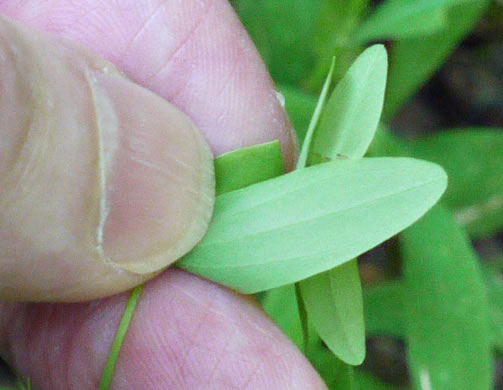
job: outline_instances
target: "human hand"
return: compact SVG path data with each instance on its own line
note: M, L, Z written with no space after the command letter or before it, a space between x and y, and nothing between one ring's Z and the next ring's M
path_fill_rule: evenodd
M275 139L282 140L286 165L293 166L293 147L289 124L278 101L272 84L253 46L227 2L222 0L71 1L67 0L14 2L0 0L0 13L22 22L70 39L108 58L133 80L165 98L190 116L204 133L216 155L238 148ZM209 282L175 269L171 269L147 284L130 327L119 358L113 384L115 389L286 388L312 389L324 387L319 377L300 353L271 322L252 300ZM0 354L24 377L30 377L35 389L96 389L128 297L122 294L104 300L75 304L0 304ZM0 221L0 231L6 230L5 221ZM4 252L13 248L0 248Z

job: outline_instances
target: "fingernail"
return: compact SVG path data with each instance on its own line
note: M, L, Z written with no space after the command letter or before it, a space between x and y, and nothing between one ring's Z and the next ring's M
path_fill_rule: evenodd
M99 171L100 189L99 222L96 234L98 249L104 259L134 273L149 273L157 271L177 260L195 246L206 232L211 216L214 200L214 178L212 153L202 134L186 115L156 95L116 74L92 73L89 78L99 135Z

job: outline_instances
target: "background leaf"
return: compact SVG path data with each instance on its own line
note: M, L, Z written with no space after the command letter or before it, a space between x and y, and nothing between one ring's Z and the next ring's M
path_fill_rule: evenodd
M333 355L327 348L320 344L315 353L310 356L310 360L313 365L320 374L329 389L340 390L348 390L359 389L355 387L354 372L353 367L343 362Z
M309 124L316 106L316 100L315 96L306 93L296 88L284 85L279 88L285 99L285 108L297 134L300 146L304 141Z
M384 110L384 117L388 119L392 117L402 105L446 60L454 49L473 28L487 9L491 0L479 0L473 2L461 4L450 8L448 14L448 21L445 28L431 36L405 39L395 42L392 48L390 62L392 66L390 70L387 94Z
M406 329L404 307L403 301L404 297L404 288L402 282L394 281L388 281L366 287L363 292L364 302L365 322L367 331L369 335L384 335L393 336L398 338L405 339Z
M383 45L375 45L364 51L357 59L336 87L321 116L319 126L313 138L311 163L316 163L327 159L335 159L341 154L346 157L355 159L362 157L365 153L374 136L381 114L386 83L387 67L387 54Z
M295 286L292 284L269 290L262 302L263 308L281 329L297 346L301 350L303 349L304 345L303 331L301 325L295 290Z
M258 48L276 82L284 84L296 84L308 75L314 64L314 56L311 49L315 23L323 0L243 0L235 1L235 7L242 21Z
M303 298L310 318L317 331L330 350L343 361L352 365L358 365L362 363L365 356L365 333L362 309L362 294L357 262L353 260L342 265L330 271L319 274L305 280L300 284Z
M215 159L215 167L216 191L217 195L238 189L282 175L284 172L280 141L273 141L268 143L252 146L227 153Z
M339 265L370 249L408 226L426 212L438 199L445 189L446 179L444 171L434 164L411 159L376 158L355 161L345 160L322 164L301 170L238 190L217 197L212 223L206 236L197 247L177 263L178 266L196 274L245 293L254 293L301 280Z
M459 228L447 210L437 205L418 222L400 235L405 265L405 291L404 302L406 318L409 366L416 388L446 389L490 389L492 384L492 362L489 323L489 312L486 291L476 256L465 233Z
M377 378L361 370L355 370L355 382L360 390L397 390L404 389L403 387L399 387L384 383Z
M412 153L415 157L435 162L443 166L447 171L449 178L449 185L443 198L444 202L454 211L458 223L467 228L470 235L475 238L491 236L503 230L503 154L503 133L502 129L474 128L472 129L456 129L418 140L411 144Z
M351 39L354 31L358 26L361 19L368 7L369 0L324 0L317 20L315 26L312 44L313 51L316 56L316 65L312 74L308 81L311 89L315 88L325 76L330 64L330 56L333 55L337 58L338 65L335 71L335 78L339 80L362 50L360 46L355 46Z
M359 42L366 42L374 40L393 39L399 39L430 35L444 28L448 22L448 16L447 12L449 8L455 5L462 5L479 0L387 0L378 6L370 16L358 29L355 39Z

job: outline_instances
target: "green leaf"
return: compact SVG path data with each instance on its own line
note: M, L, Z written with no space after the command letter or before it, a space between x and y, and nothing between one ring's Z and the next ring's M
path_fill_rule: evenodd
M240 0L236 5L236 9L244 25L257 46L269 69L275 81L286 84L297 84L309 73L314 64L314 57L312 51L312 43L314 27L318 16L322 0L312 0L308 1L302 0Z
M357 261L352 260L330 271L319 274L307 279L300 283L302 294L309 316L316 330L331 351L344 362L353 365L358 365L363 362L365 355L365 333L362 308L362 294Z
M419 140L411 144L413 156L438 163L446 169L449 177L449 185L443 198L446 204L454 211L457 222L466 228L472 237L479 238L493 235L503 230L503 152L503 134L502 129L475 128L471 129L457 129Z
M280 141L273 141L268 143L253 146L237 150L223 155L215 159L216 194L221 194L245 187L275 177L282 175L284 172Z
M384 118L390 119L408 98L417 91L445 61L451 53L476 24L487 9L491 0L479 0L451 7L448 12L448 22L444 29L430 36L404 39L394 44L391 52L389 81L384 110Z
M365 287L364 292L365 322L368 335L387 335L402 339L406 338L406 321L403 302L405 291L404 283L400 281L391 281ZM503 279L500 271L497 271L489 267L484 267L484 277L488 294L490 317L491 338L493 346L499 353L503 354Z
M335 58L333 58L332 63L323 87L307 131L297 163L296 168L297 169L306 167L307 161L310 154L311 145L313 136L319 120L328 92L331 83L334 70L335 66Z
M291 284L268 291L262 303L264 309L281 329L297 346L301 351L303 348L303 331L301 326L297 301L294 284Z
M354 372L353 367L343 362L333 355L327 348L320 344L316 349L315 353L310 356L310 360L313 365L322 378L329 389L340 390L351 390L355 389L354 380Z
M377 378L361 370L355 370L355 382L360 390L399 390L405 388L395 386L388 384L384 383ZM427 388L423 389L427 390Z
M404 302L406 317L409 367L416 387L422 389L491 389L492 381L492 362L488 304L484 283L477 259L469 240L464 231L460 229L448 211L440 206L436 206L418 222L400 235L404 260L405 290Z
M431 163L405 158L377 158L354 161L344 160L322 164L293 172L286 175L218 196L213 215L213 221L205 238L197 247L177 263L179 267L244 293L253 293L296 282L344 263L384 241L411 224L427 211L440 197L446 186L446 176L441 168Z
M144 285L141 285L134 288L131 293L120 323L113 343L111 349L99 386L99 390L105 390L110 388L114 374L116 365L124 339L126 335L136 307L144 287Z
M340 155L355 159L361 158L365 153L373 137L377 127L382 108L386 81L387 59L385 48L379 45L370 48L360 55L337 86L322 114L320 124L317 129L309 157L310 163L316 163L325 159L335 159ZM307 311L318 333L333 353L344 362L355 365L361 364L365 356L365 335L361 285L357 261L353 260L330 271L312 277L300 283ZM310 143L303 146L304 157L308 155ZM305 158L297 167L305 166Z
M351 39L354 30L358 25L368 6L369 0L324 0L319 13L312 44L313 50L316 55L316 65L309 79L308 83L311 88L316 87L324 77L329 67L329 63L330 55L335 55L338 65L335 71L335 77L338 81L348 69L351 64L361 52L362 48L354 45Z
M484 269L484 274L487 287L490 311L491 337L493 343L493 347L501 354L503 354L503 278L500 270L496 270L486 266Z
M371 335L388 335L404 339L406 332L403 298L404 290L402 282L389 282L379 283L365 288L363 292L364 303L365 321L367 332Z
M318 128L312 142L312 156L309 160L311 164L330 159L335 159L340 156L355 159L362 157L365 153L373 138L377 128L381 114L386 83L387 67L387 54L383 45L375 45L364 51L357 59L337 86L323 111Z
M354 38L357 43L364 43L370 41L390 39L400 39L421 37L435 33L445 28L448 23L448 14L449 8L458 5L466 5L466 3L473 3L479 0L387 0L379 6L359 28Z
M280 86L280 90L285 100L285 108L294 127L299 140L299 144L302 145L304 141L309 124L316 106L316 97L301 91L302 90L287 86Z

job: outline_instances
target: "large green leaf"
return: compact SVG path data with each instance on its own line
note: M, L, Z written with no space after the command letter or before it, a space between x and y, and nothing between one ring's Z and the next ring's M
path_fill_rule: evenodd
M457 222L466 228L472 237L479 238L493 235L503 229L503 129L477 128L479 129L459 129L441 133L415 142L411 144L413 156L436 162L445 168L449 177L449 185L443 198L446 204L454 211Z
M385 119L390 119L408 98L428 79L443 64L445 60L461 41L472 29L486 10L491 0L479 0L451 7L448 12L448 20L445 28L431 36L405 39L395 43L391 52L391 67L384 113Z
M286 175L218 196L209 230L203 242L176 264L184 269L245 293L254 293L298 281L340 265L377 245L407 227L421 216L439 199L446 186L445 172L435 164L411 159L399 158L377 158L371 159L337 161L302 169Z
M256 44L274 79L279 83L294 84L298 82L308 75L314 64L314 58L311 47L315 23L323 0L312 0L308 1L302 0L238 0L235 7L244 25Z
M352 365L358 365L363 362L365 355L365 334L362 305L362 294L357 262L353 260L341 265L334 269L314 276L305 280L300 283L303 298L306 304L306 309L313 324L318 333L331 351L343 361Z
M322 113L318 127L312 142L312 153L308 163L312 164L329 159L335 159L341 156L354 159L362 157L365 153L373 138L377 128L382 111L387 72L387 54L383 45L375 45L364 51L357 59L337 86Z
M492 381L492 365L488 302L483 279L476 256L466 235L458 226L447 210L440 206L436 206L419 221L400 235L405 269L405 293L403 302L405 307L409 365L416 388L445 389L491 389Z
M273 141L268 143L253 146L237 150L223 155L215 159L216 194L218 195L241 188L282 175L284 172L280 141Z
M355 36L355 40L362 43L370 41L390 39L399 39L415 37L433 34L446 27L448 20L448 12L449 8L455 5L466 5L466 3L475 2L480 0L387 0L380 5L359 28Z

